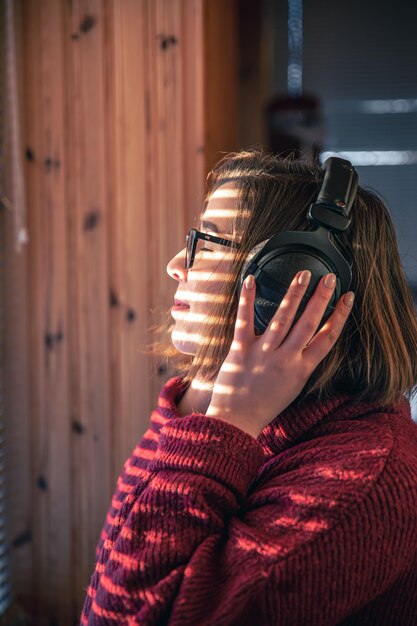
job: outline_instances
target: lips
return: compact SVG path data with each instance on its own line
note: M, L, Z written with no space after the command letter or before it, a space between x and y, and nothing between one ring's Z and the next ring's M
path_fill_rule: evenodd
M189 308L189 305L186 303L175 298L174 301L175 306L183 306L185 308Z

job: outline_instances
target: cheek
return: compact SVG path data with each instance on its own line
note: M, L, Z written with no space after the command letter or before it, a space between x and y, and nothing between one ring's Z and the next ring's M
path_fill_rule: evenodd
M219 295L223 290L226 281L232 284L235 282L235 276L232 272L232 263L230 259L221 258L209 259L207 254L207 257L199 260L200 262L190 271L184 293L186 297L187 287L190 292L190 301L193 302L192 308L195 313L209 313L219 302Z
M199 288L200 293L207 294L209 297L204 301L203 299L202 303L211 306L217 301L216 297L223 293L227 284L232 285L234 281L234 277L230 274L228 264L219 265L218 263L214 269L207 274L207 280L202 282Z
M235 277L234 273L232 273L232 264L230 260L223 259L211 264L213 266L211 267L213 282L217 283L221 282L222 284L226 283L233 284Z
M196 303L195 312L208 313L221 304L226 305L229 300L228 296L223 295L225 287L225 282L229 281L231 286L235 281L235 276L230 273L230 269L229 264L214 271L210 280L200 286L199 291L200 298ZM236 295L233 298L231 309L229 309L231 316L235 316L238 308L238 299ZM219 312L217 309L216 314Z

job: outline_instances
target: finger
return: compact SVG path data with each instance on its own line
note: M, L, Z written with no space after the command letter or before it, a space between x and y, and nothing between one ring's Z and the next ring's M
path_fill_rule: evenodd
M352 310L354 298L353 292L347 292L337 303L335 310L321 329L310 342L303 352L303 357L308 358L315 368L328 353L335 344L342 331L347 320Z
M291 326L302 299L306 291L311 278L311 272L305 270L297 273L293 279L280 305L274 315L268 327L263 336L266 345L271 345L275 348L279 346L284 340Z
M255 279L253 275L249 275L245 280L242 286L237 313L234 335L234 339L240 342L246 341L251 338L254 338L254 301L256 289L255 286ZM249 287L250 283L254 286Z
M296 351L303 350L315 334L317 330L331 298L333 294L336 282L336 278L334 274L326 274L320 281L300 318L294 326L291 332L286 340L286 344L289 349Z

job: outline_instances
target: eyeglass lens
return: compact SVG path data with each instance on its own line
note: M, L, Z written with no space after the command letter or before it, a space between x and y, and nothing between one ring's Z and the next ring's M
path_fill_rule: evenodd
M191 228L190 230L186 236L186 269L189 269L191 267L193 259L192 260L192 256L193 246L195 237L195 233Z

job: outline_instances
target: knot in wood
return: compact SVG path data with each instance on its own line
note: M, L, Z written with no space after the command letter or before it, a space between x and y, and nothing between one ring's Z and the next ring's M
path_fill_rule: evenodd
M87 33L92 30L92 29L95 25L97 21L97 19L92 15L86 15L80 24L80 25L79 29L81 33Z
M166 36L162 34L158 35L158 36L160 43L159 42L160 48L164 51L166 51L169 47L177 44L178 40L174 35L170 35Z

